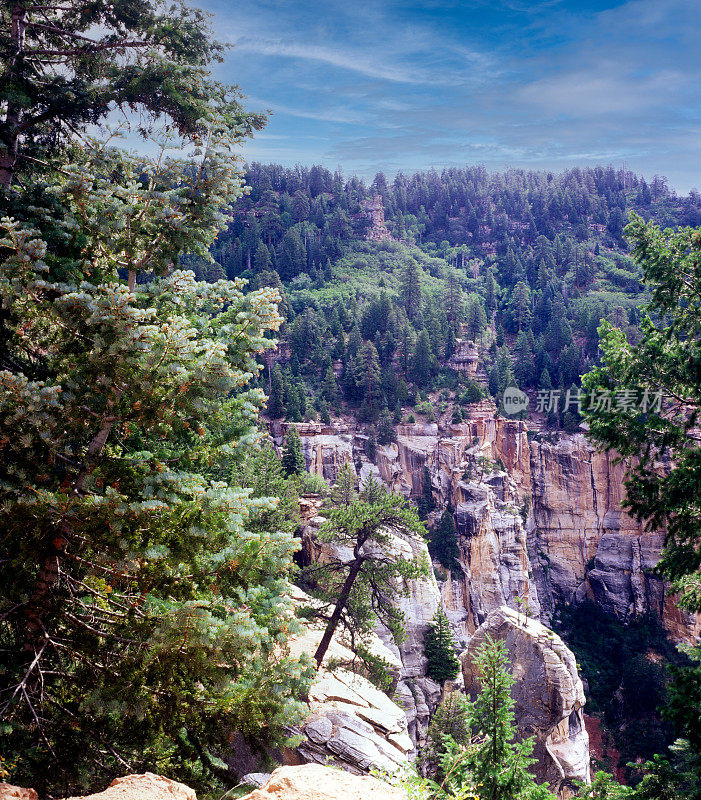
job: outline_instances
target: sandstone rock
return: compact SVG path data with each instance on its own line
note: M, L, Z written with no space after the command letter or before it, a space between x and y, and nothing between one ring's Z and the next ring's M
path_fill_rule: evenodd
M533 769L539 782L548 782L557 792L573 786L573 780L590 781L588 736L584 725L582 709L585 703L583 687L577 672L575 658L559 637L540 623L504 606L491 612L484 623L476 632L462 658L462 667L466 691L474 696L479 692L479 680L474 657L487 637L503 640L508 650L512 674L516 680L511 692L515 702L515 715L519 733L522 737L535 736L534 756L538 759Z
M80 798L70 798L67 800L196 800L196 794L194 790L181 783L169 779L149 772L142 774L133 774L115 779L108 788L101 792Z
M624 620L645 612L657 614L676 639L692 640L701 633L701 618L683 614L674 609L663 581L650 573L660 557L664 536L663 532L650 532L622 510L621 503L625 494L623 465L614 463L612 455L596 451L582 434L562 435L555 442L531 441L532 509L528 531L530 559L541 605L546 619L557 602L577 602L588 597Z
M349 435L342 434L332 435L316 433L301 436L302 451L304 455L307 469L310 473L318 475L331 484L335 482L339 471L343 465L347 463L353 466L353 455L352 440Z
M275 770L266 785L246 795L242 800L371 800L407 800L406 792L388 785L374 778L367 776L360 777L319 765L308 764L299 766L284 766Z
M0 800L38 800L38 794L33 788L22 788L6 783L0 783Z

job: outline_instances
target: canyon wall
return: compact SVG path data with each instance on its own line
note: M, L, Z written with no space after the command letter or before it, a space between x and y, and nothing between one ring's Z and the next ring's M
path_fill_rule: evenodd
M647 530L622 510L624 471L608 454L596 451L583 434L545 434L529 429L529 422L496 416L492 401L483 401L471 407L468 421L440 428L436 422L396 425L397 443L377 447L373 465L363 451L365 435L345 429L338 433L316 425L299 426L308 470L332 482L343 463L360 466L362 476L374 472L391 490L416 499L422 495L427 474L436 504L433 520L448 506L452 507L458 534L464 577L450 576L437 566L438 585L456 636L463 645L491 611L502 605L524 608L547 624L558 602L579 603L587 597L624 620L648 611L656 614L677 640L690 640L701 632L698 620L678 611L664 584L652 571L660 556L664 533Z

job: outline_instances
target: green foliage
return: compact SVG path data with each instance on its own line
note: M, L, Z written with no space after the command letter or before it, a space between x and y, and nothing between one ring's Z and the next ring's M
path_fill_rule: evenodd
M604 321L599 328L604 362L585 377L584 384L591 393L630 391L644 393L648 400L645 410L614 404L586 414L592 436L603 447L615 449L627 463L625 506L651 530L666 529L665 546L657 569L681 594L678 605L689 611L701 611L701 525L696 501L701 491L701 451L696 435L701 396L697 365L701 359L699 336L701 329L701 307L699 303L701 284L701 229L662 230L633 214L626 232L633 245L633 251L652 296L640 323L641 339L632 345L623 331ZM666 717L674 722L678 732L688 743L690 763L701 764L701 739L698 735L698 711L701 706L701 667L698 662L676 670ZM650 399L657 391L666 398L656 406ZM661 461L670 465L666 470L657 468ZM701 784L701 771L696 779Z
M297 475L301 475L306 472L306 463L302 452L301 439L298 429L294 426L290 426L286 434L281 459L282 468L287 476Z
M455 646L447 617L440 606L424 635L424 654L428 660L427 669L427 675L442 685L447 680L454 680L458 675L460 668L460 663L455 651Z
M624 800L625 798L636 797L635 793L629 787L620 785L613 776L600 770L593 776L591 785L582 785L576 796L585 800ZM658 800L663 800L662 795Z
M411 789L417 789L417 796L429 800L555 800L546 787L538 785L528 770L534 760L531 755L534 743L532 738L517 742L514 721L514 702L509 692L514 680L508 672L508 663L504 643L487 638L477 657L481 688L475 701L457 700L452 692L446 699L446 708L437 711L430 733L426 756L422 756L422 765L431 776L420 781L413 779L406 782Z
M270 383L270 390L267 405L267 412L272 419L276 419L285 416L286 412L286 408L284 404L283 381L281 372L279 367L276 363L271 370Z
M267 335L281 324L272 288L243 295L241 281L197 284L192 273L170 269L183 249L204 255L226 218L221 209L242 193L234 151L240 131L213 117L197 164L166 158L134 160L123 152L87 146L45 190L62 212L51 221L65 242L53 252L36 231L8 218L2 224L0 283L4 305L0 382L1 520L0 624L2 673L0 751L18 755L10 779L54 793L72 794L126 770L166 772L201 785L226 772L215 761L235 730L262 747L280 742L298 709L292 699L305 690L305 666L289 656L284 644L295 623L284 596L295 543L287 530L267 527L264 517L277 501L229 485L219 477L251 452L263 392L246 387L259 370L257 357L274 343Z
M471 743L471 731L469 718L470 712L470 704L466 697L458 691L450 691L444 694L443 699L431 719L427 733L426 742L419 755L417 762L419 768L425 777L429 777L438 783L442 782L445 777L440 771L439 765L442 757L446 750L445 740L448 736L452 742L461 747L465 747Z
M590 600L575 606L559 606L553 622L575 654L589 686L588 708L603 715L603 722L611 732L623 762L647 759L664 750L673 738L671 725L664 722L658 710L659 705L666 700L668 677L665 666L671 664L681 665L685 659L672 644L656 617L647 615L632 620L626 625ZM626 720L626 725L621 727L620 720Z
M549 793L542 787L538 786L528 769L534 762L532 756L533 740L515 741L514 701L509 693L514 681L508 670L508 659L505 644L500 641L493 641L488 637L475 658L481 689L472 707L470 722L478 740L470 754L470 764L474 781L479 788L479 794L482 800L519 800L523 798L548 797Z
M0 14L0 58L5 67L0 85L0 184L9 187L17 170L26 178L32 175L34 160L55 159L58 146L73 143L75 131L104 120L115 107L125 112L138 110L140 129L151 132L166 121L183 136L206 133L204 121L215 109L243 134L262 126L264 120L241 109L239 89L221 86L212 80L206 69L208 64L222 58L223 47L212 39L206 14L181 2L167 3L160 0L132 0L105 4L73 0L67 14L63 5L3 4Z
M460 562L461 553L458 544L457 533L453 516L452 509L446 508L443 512L439 521L431 533L429 547L432 557L438 559L442 566L457 575L462 575L463 571Z

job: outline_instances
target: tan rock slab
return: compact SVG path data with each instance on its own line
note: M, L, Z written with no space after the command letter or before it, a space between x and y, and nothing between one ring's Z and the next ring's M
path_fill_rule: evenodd
M276 769L267 784L245 796L242 800L371 800L407 800L406 792L368 776L359 776L315 764L307 764L299 766L287 766Z
M183 784L153 773L148 772L143 774L133 774L115 779L108 788L101 792L80 798L75 796L67 800L196 800L196 794L194 790Z

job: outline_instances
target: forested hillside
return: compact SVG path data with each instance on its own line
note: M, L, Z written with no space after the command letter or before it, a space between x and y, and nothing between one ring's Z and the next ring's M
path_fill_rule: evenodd
M594 363L598 346L597 326L605 318L626 330L632 342L637 338L638 308L645 298L640 272L629 257L622 231L631 209L666 226L697 225L701 220L701 195L676 196L658 176L649 183L632 173L607 167L570 170L558 175L511 170L503 174L490 174L481 166L396 176L391 182L378 173L370 185L318 166L290 168L253 163L246 170L250 193L232 210L230 224L212 248L216 264L187 260L203 279L246 277L254 287L275 286L283 291L286 322L279 362L266 375L270 415L296 421L340 411L344 400L362 422L377 422L385 410L401 420L401 407L421 403L429 390L450 389L465 403L489 393L497 397L510 382L526 388L572 387ZM470 353L459 345L465 339L479 344L479 363L465 369ZM562 418L551 415L550 423L573 427L579 422L574 408ZM453 410L457 422L461 414L459 404Z

